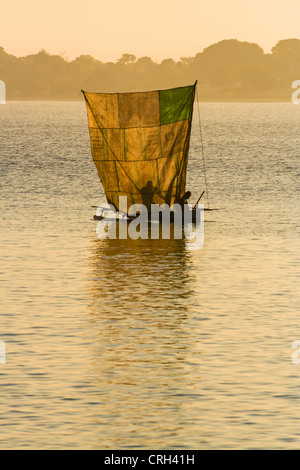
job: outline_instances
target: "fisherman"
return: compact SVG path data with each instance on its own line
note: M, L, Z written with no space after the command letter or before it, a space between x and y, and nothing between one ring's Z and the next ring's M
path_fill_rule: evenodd
M146 185L140 191L142 196L143 204L147 207L148 211L151 211L151 205L153 202L154 194L156 193L157 189L153 184L154 183L150 180L149 180Z
M184 204L186 204L191 195L191 193L192 192L188 191L179 199L179 203L182 208L184 207Z

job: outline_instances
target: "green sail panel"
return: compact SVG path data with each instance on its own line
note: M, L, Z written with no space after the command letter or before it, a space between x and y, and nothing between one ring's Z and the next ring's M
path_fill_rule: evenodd
M159 92L160 110L160 121L161 125L172 123L178 121L192 118L192 114L194 98L194 86L188 86L184 87L166 90L162 90Z
M86 101L92 153L93 159L106 195L107 201L119 210L119 196L127 196L128 208L134 203L144 203L150 210L150 205L155 203L160 205L164 203L171 205L178 201L185 191L187 165L195 87L191 86L159 91L128 93L107 94L83 92Z

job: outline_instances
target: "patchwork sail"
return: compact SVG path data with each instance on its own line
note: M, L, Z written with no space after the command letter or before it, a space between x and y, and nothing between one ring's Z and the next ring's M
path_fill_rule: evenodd
M92 156L105 192L108 203L113 205L119 211L119 196L127 196L128 209L131 204L142 203L150 209L151 204L165 204L171 205L179 201L180 197L185 193L186 177L192 118L196 83L194 85L158 91L110 94L83 92L87 107Z

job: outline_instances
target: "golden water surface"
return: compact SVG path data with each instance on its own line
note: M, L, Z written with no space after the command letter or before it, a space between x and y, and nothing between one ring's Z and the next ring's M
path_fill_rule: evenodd
M299 402L300 366L292 363L292 342L299 339L299 235L296 228L299 217L298 188L300 140L300 107L290 104L206 104L201 107L210 205L221 210L205 213L205 240L202 250L189 250L185 240L98 240L92 207L105 199L90 155L86 115L83 103L48 103L12 102L0 108L1 169L0 272L1 318L0 339L6 346L6 364L0 364L0 448L30 448L143 449L300 448L300 407ZM188 186L194 202L204 188L199 131L195 120L191 145Z

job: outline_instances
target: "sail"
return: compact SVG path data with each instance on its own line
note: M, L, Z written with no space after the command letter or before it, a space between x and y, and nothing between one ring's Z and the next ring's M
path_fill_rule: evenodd
M187 165L195 89L196 84L191 86L147 92L104 94L98 93L83 92L87 107L92 155L109 204L113 204L119 210L119 196L127 196L128 209L131 204L143 203L149 210L151 204L161 204L166 203L170 205L178 201L185 191Z

